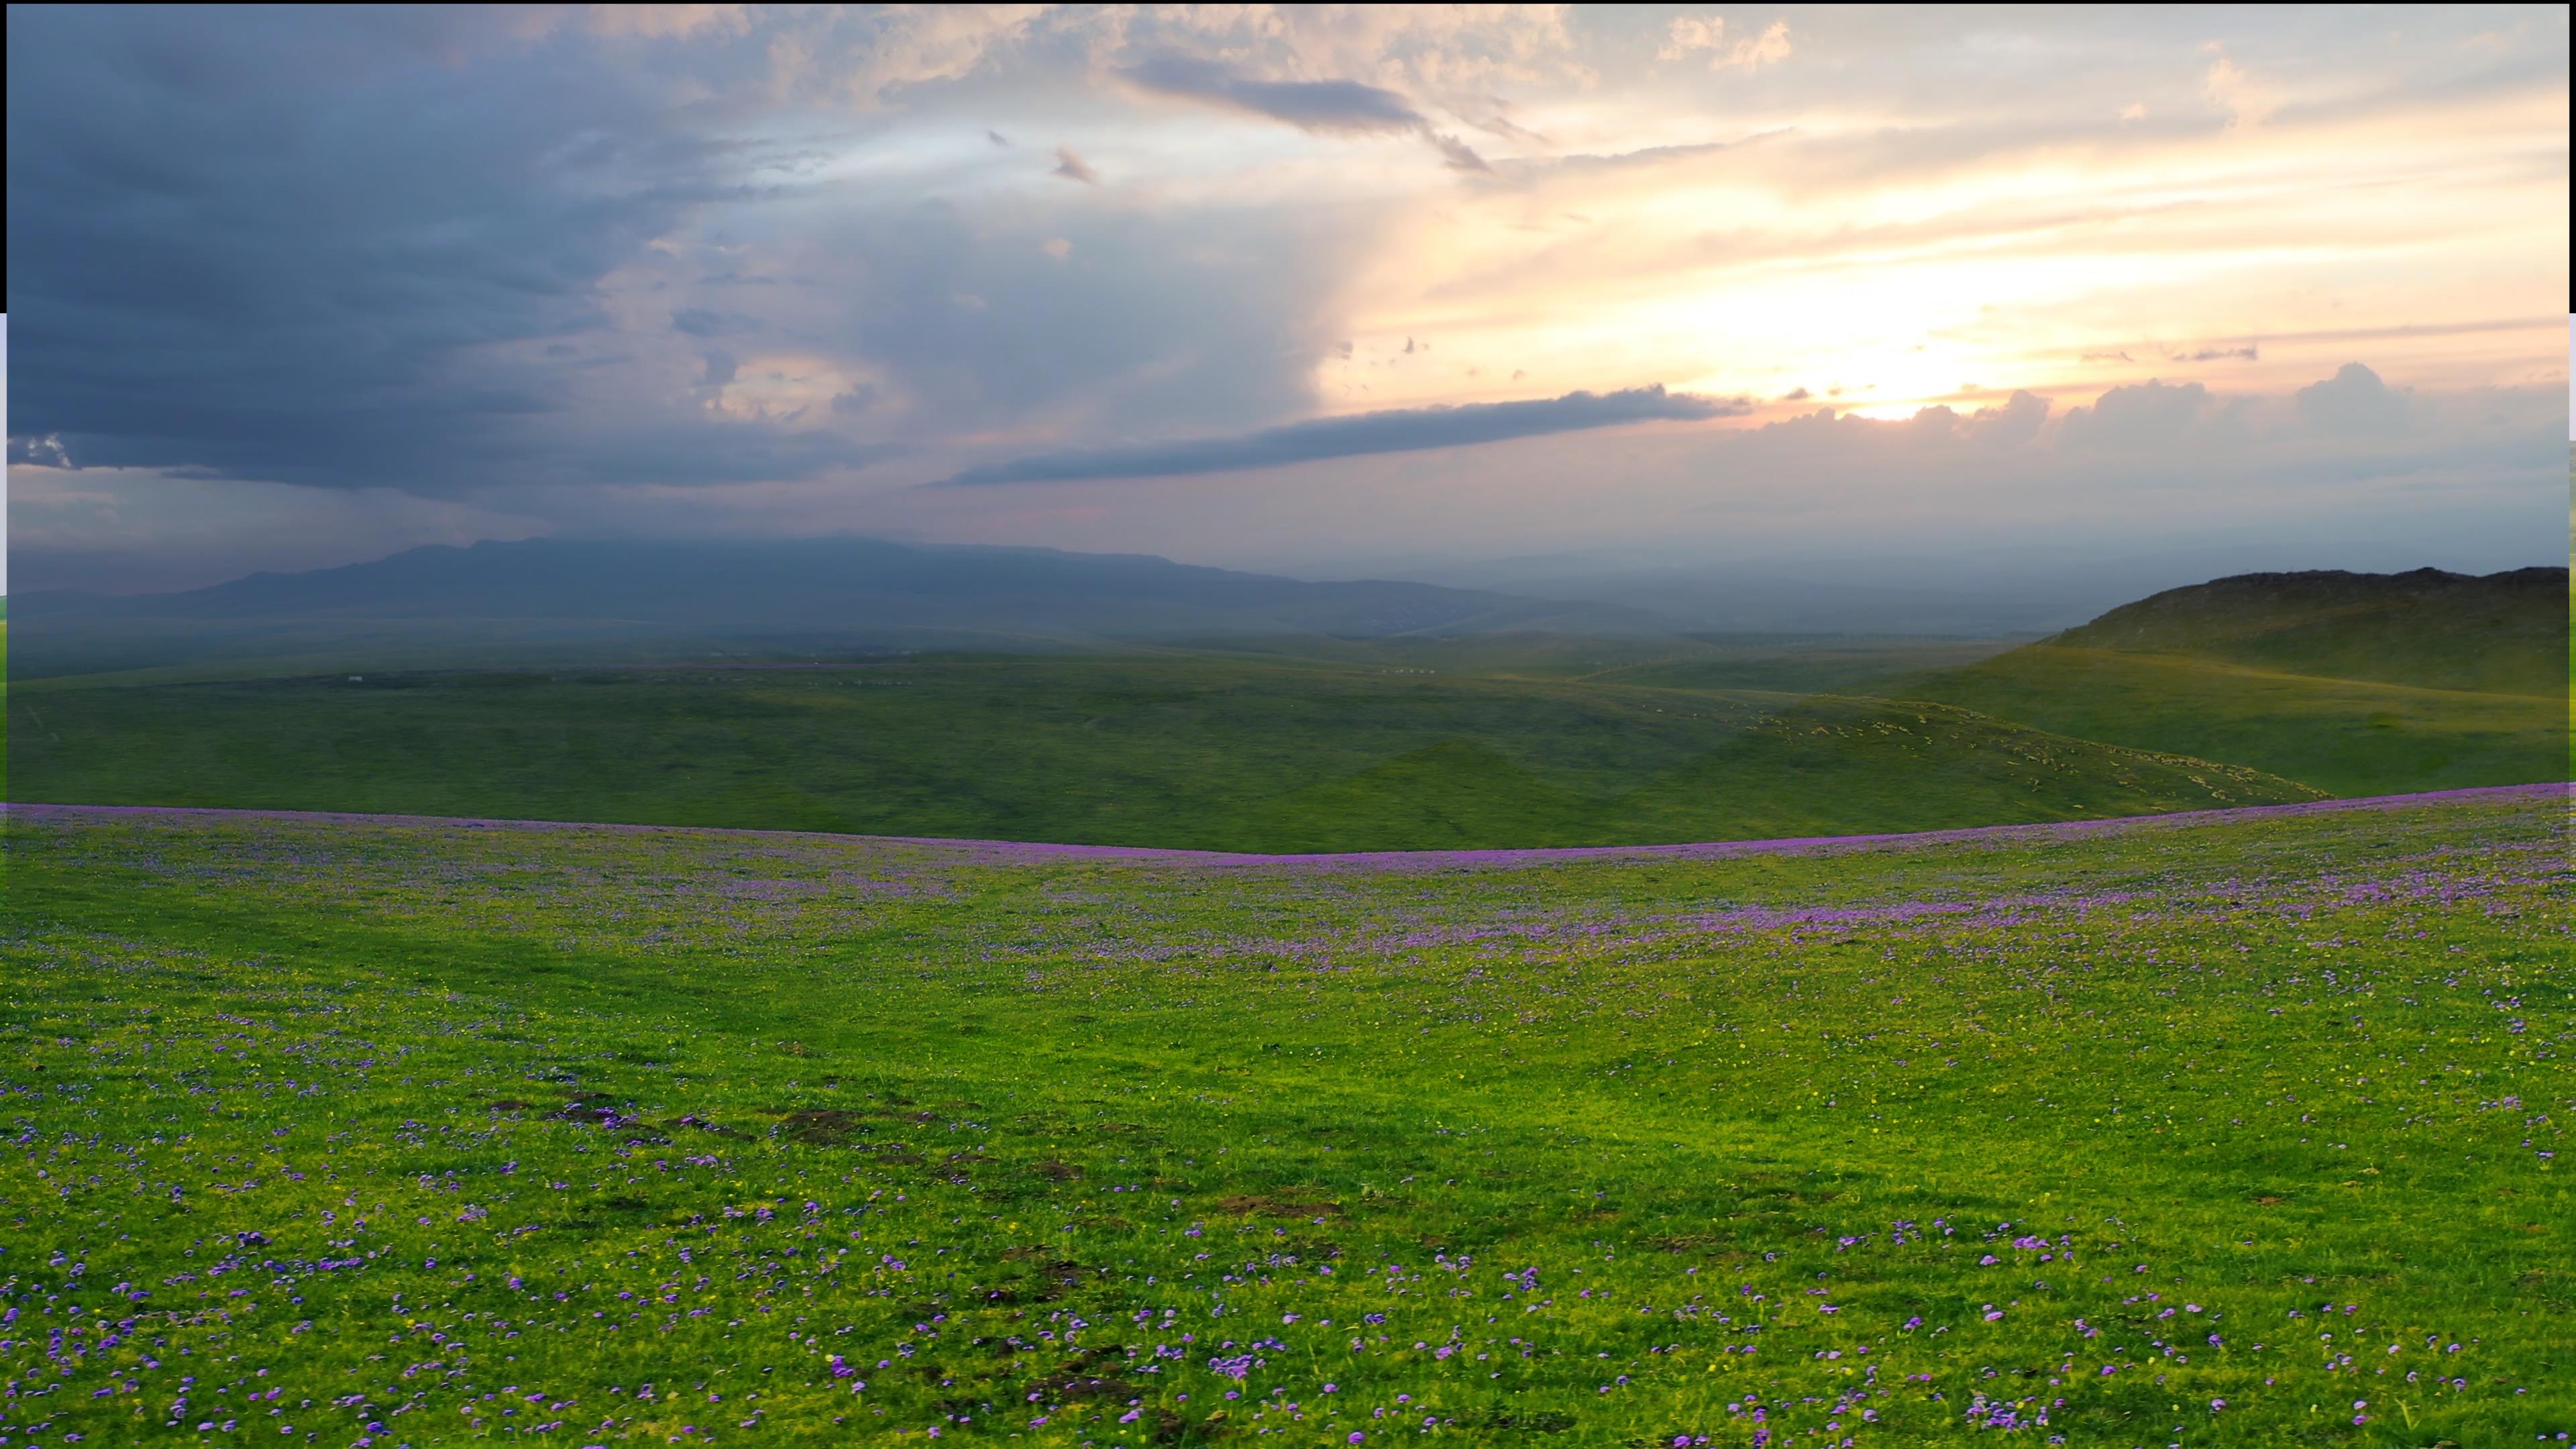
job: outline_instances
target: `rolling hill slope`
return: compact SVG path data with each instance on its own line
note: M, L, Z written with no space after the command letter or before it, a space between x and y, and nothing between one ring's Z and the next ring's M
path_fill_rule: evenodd
M2111 611L2048 642L2066 648L2195 657L2280 673L2491 693L2560 694L2566 687L2568 569L2531 568L2474 577L2425 568L2392 576L2329 571L2243 575L2167 591Z
M2395 575L2332 573L2250 575L2159 594L2046 641L1959 668L1927 673L1878 686L1881 695L1945 702L2053 732L2136 748L2226 760L2348 796L2562 779L2568 766L2567 571L2530 569L2478 578L2424 571Z

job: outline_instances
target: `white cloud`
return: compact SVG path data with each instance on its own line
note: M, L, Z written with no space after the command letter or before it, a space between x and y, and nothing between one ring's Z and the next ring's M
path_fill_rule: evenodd
M2229 116L2231 129L2247 129L2260 125L2278 110L2278 102L2272 91L2231 60L2217 43L2211 42L2203 48L2214 57L2205 76L2204 91L2210 102Z
M706 33L745 35L752 27L751 7L743 4L595 4L586 8L585 25L592 33L605 36L629 35L647 39L683 39Z
M1712 71L1733 68L1756 69L1785 59L1793 52L1789 26L1785 20L1774 20L1758 34L1727 43L1725 17L1713 15L1684 15L1671 20L1666 43L1657 53L1661 60L1680 60L1705 51Z
M1067 147L1060 146L1055 149L1058 164L1051 170L1051 174L1091 185L1100 185L1100 179L1095 170L1079 155Z

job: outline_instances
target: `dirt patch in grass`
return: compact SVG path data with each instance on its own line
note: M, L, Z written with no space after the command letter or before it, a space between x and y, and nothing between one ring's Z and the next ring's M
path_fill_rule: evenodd
M1324 1200L1284 1197L1259 1194L1230 1196L1220 1199L1216 1205L1220 1210L1231 1214L1291 1218L1305 1218L1342 1215L1343 1209L1339 1203Z

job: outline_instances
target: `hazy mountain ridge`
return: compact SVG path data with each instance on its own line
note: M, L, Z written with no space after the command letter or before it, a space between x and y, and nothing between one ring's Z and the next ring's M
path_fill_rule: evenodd
M400 638L415 648L441 639L522 641L532 634L561 643L703 639L792 641L794 647L1008 647L1042 641L1307 634L1360 638L1523 631L1635 636L1671 633L1675 623L1642 610L1388 580L1314 582L1177 563L1154 556L1082 554L1040 549L903 545L869 538L835 540L623 542L545 540L420 548L368 563L290 574L265 573L188 592L118 598L58 592L22 596L22 670L34 675L174 661L191 648L207 654L293 652L338 629Z

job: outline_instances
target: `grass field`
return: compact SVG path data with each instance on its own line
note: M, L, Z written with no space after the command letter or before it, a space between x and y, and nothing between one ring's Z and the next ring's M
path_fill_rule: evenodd
M2138 748L2211 758L2280 774L2342 796L2419 791L2549 778L2568 759L2571 637L2564 571L2531 569L2479 578L2421 573L2382 576L2322 573L2243 576L2165 593L2122 607L2048 641L1867 687L1867 691L1942 701L2049 731Z
M18 1443L756 1443L1840 1445L2018 1442L2129 1446L2527 1444L2576 1432L2570 1193L2555 1160L2575 1098L2564 787L2325 811L2303 808L1870 844L1282 861L744 834L23 809L10 819L0 1079L17 1148L0 1168L6 1436Z
M1803 692L1789 686L1861 671L1849 656L1821 649L1812 656L1697 663L1768 687L1682 688L1570 673L1581 665L1551 658L1467 667L1176 652L1162 657L932 658L845 667L434 671L111 685L73 680L23 681L9 699L12 794L37 801L380 811L1281 851L1610 844L1935 828L2297 800L2325 792L2272 773L2086 741L1947 706ZM2464 784L2548 778L2562 753L2553 737L2525 773L2515 757Z
M2206 757L2285 775L2340 795L2436 790L2546 778L2562 760L2568 735L2568 702L2562 686L2539 694L2454 690L2280 672L2215 660L2036 645L1968 666L1901 681L1890 692L1953 704L2049 731L2138 748Z
M1532 633L1350 640L1313 635L1012 655L748 656L707 645L692 659L501 662L505 639L483 660L402 666L366 639L343 640L345 665L325 669L311 656L21 680L7 700L10 798L52 802L346 810L1267 851L1601 845L1932 829L2551 781L2569 770L2568 694L2555 683L2565 622L2516 586L2494 622L2474 580L2457 604L2379 599L2394 584L2344 581L2322 601L2291 596L2192 610L2189 589L2104 616L2101 647L1991 640L1728 636L1598 639ZM2376 603L2356 614L2340 594L2356 587ZM2507 682L2512 690L2428 686Z

